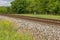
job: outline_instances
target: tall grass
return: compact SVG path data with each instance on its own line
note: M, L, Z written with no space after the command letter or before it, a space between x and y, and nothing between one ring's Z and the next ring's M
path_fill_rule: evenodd
M16 31L17 27L16 29L17 25L13 22L12 22L9 20L0 20L0 40L33 40L33 38L31 34L32 33L27 32L26 34L22 33L17 33Z
M28 16L32 17L43 18L51 19L60 20L60 15L52 15L40 14L15 14L17 15Z

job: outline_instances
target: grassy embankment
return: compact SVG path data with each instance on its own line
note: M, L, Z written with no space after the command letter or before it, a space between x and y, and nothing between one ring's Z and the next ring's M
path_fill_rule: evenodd
M53 19L60 20L60 15L48 15L36 14L19 14L17 15L28 16L40 18L44 18Z
M0 20L0 40L33 40L33 38L30 32L29 34L28 31L26 34L19 32L21 33L18 33L16 32L17 26L14 22L12 22L9 20Z

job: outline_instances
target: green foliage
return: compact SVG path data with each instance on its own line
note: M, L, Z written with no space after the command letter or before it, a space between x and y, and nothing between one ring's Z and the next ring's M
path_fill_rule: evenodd
M23 34L25 33L17 33L16 31L17 27L16 29L17 25L9 20L0 20L0 40L33 40L33 38L31 34L29 33Z
M16 0L11 3L12 5L11 4L12 11L16 12L17 13L26 13L24 12L29 13L34 13L34 12L38 13L42 13L47 14L45 13L50 14L60 14L60 0Z
M6 7L0 7L0 13L7 13L7 11Z
M0 14L6 14L11 13L11 11L10 7L8 7L0 6Z
M55 14L60 14L60 0L13 0L15 1L11 2L11 7L0 7L0 14L3 13L7 13L5 14L10 13L27 13L40 14L42 13L47 14L52 14L57 15Z
M21 13L25 12L26 7L27 9L28 4L27 0L16 0L11 3L12 4L11 8L12 6L12 11L16 12L17 13Z

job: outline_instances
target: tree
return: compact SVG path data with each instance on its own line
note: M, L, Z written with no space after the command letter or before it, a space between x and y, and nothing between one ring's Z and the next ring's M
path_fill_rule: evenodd
M11 3L13 5L11 7L14 12L20 13L24 13L26 10L26 9L29 5L28 6L29 2L28 4L27 0L16 0Z
M56 14L60 13L60 0L16 0L11 3L12 4L11 7L12 11L18 13L37 13L38 15L38 13L42 14L40 13L49 14Z
M7 13L7 7L1 6L0 7L0 13Z

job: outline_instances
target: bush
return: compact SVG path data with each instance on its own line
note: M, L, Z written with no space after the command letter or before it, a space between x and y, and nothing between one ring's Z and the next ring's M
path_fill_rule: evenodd
M33 38L31 34L29 33L26 34L22 33L17 33L16 31L17 27L16 29L17 25L15 23L8 20L0 20L0 40L33 40Z

